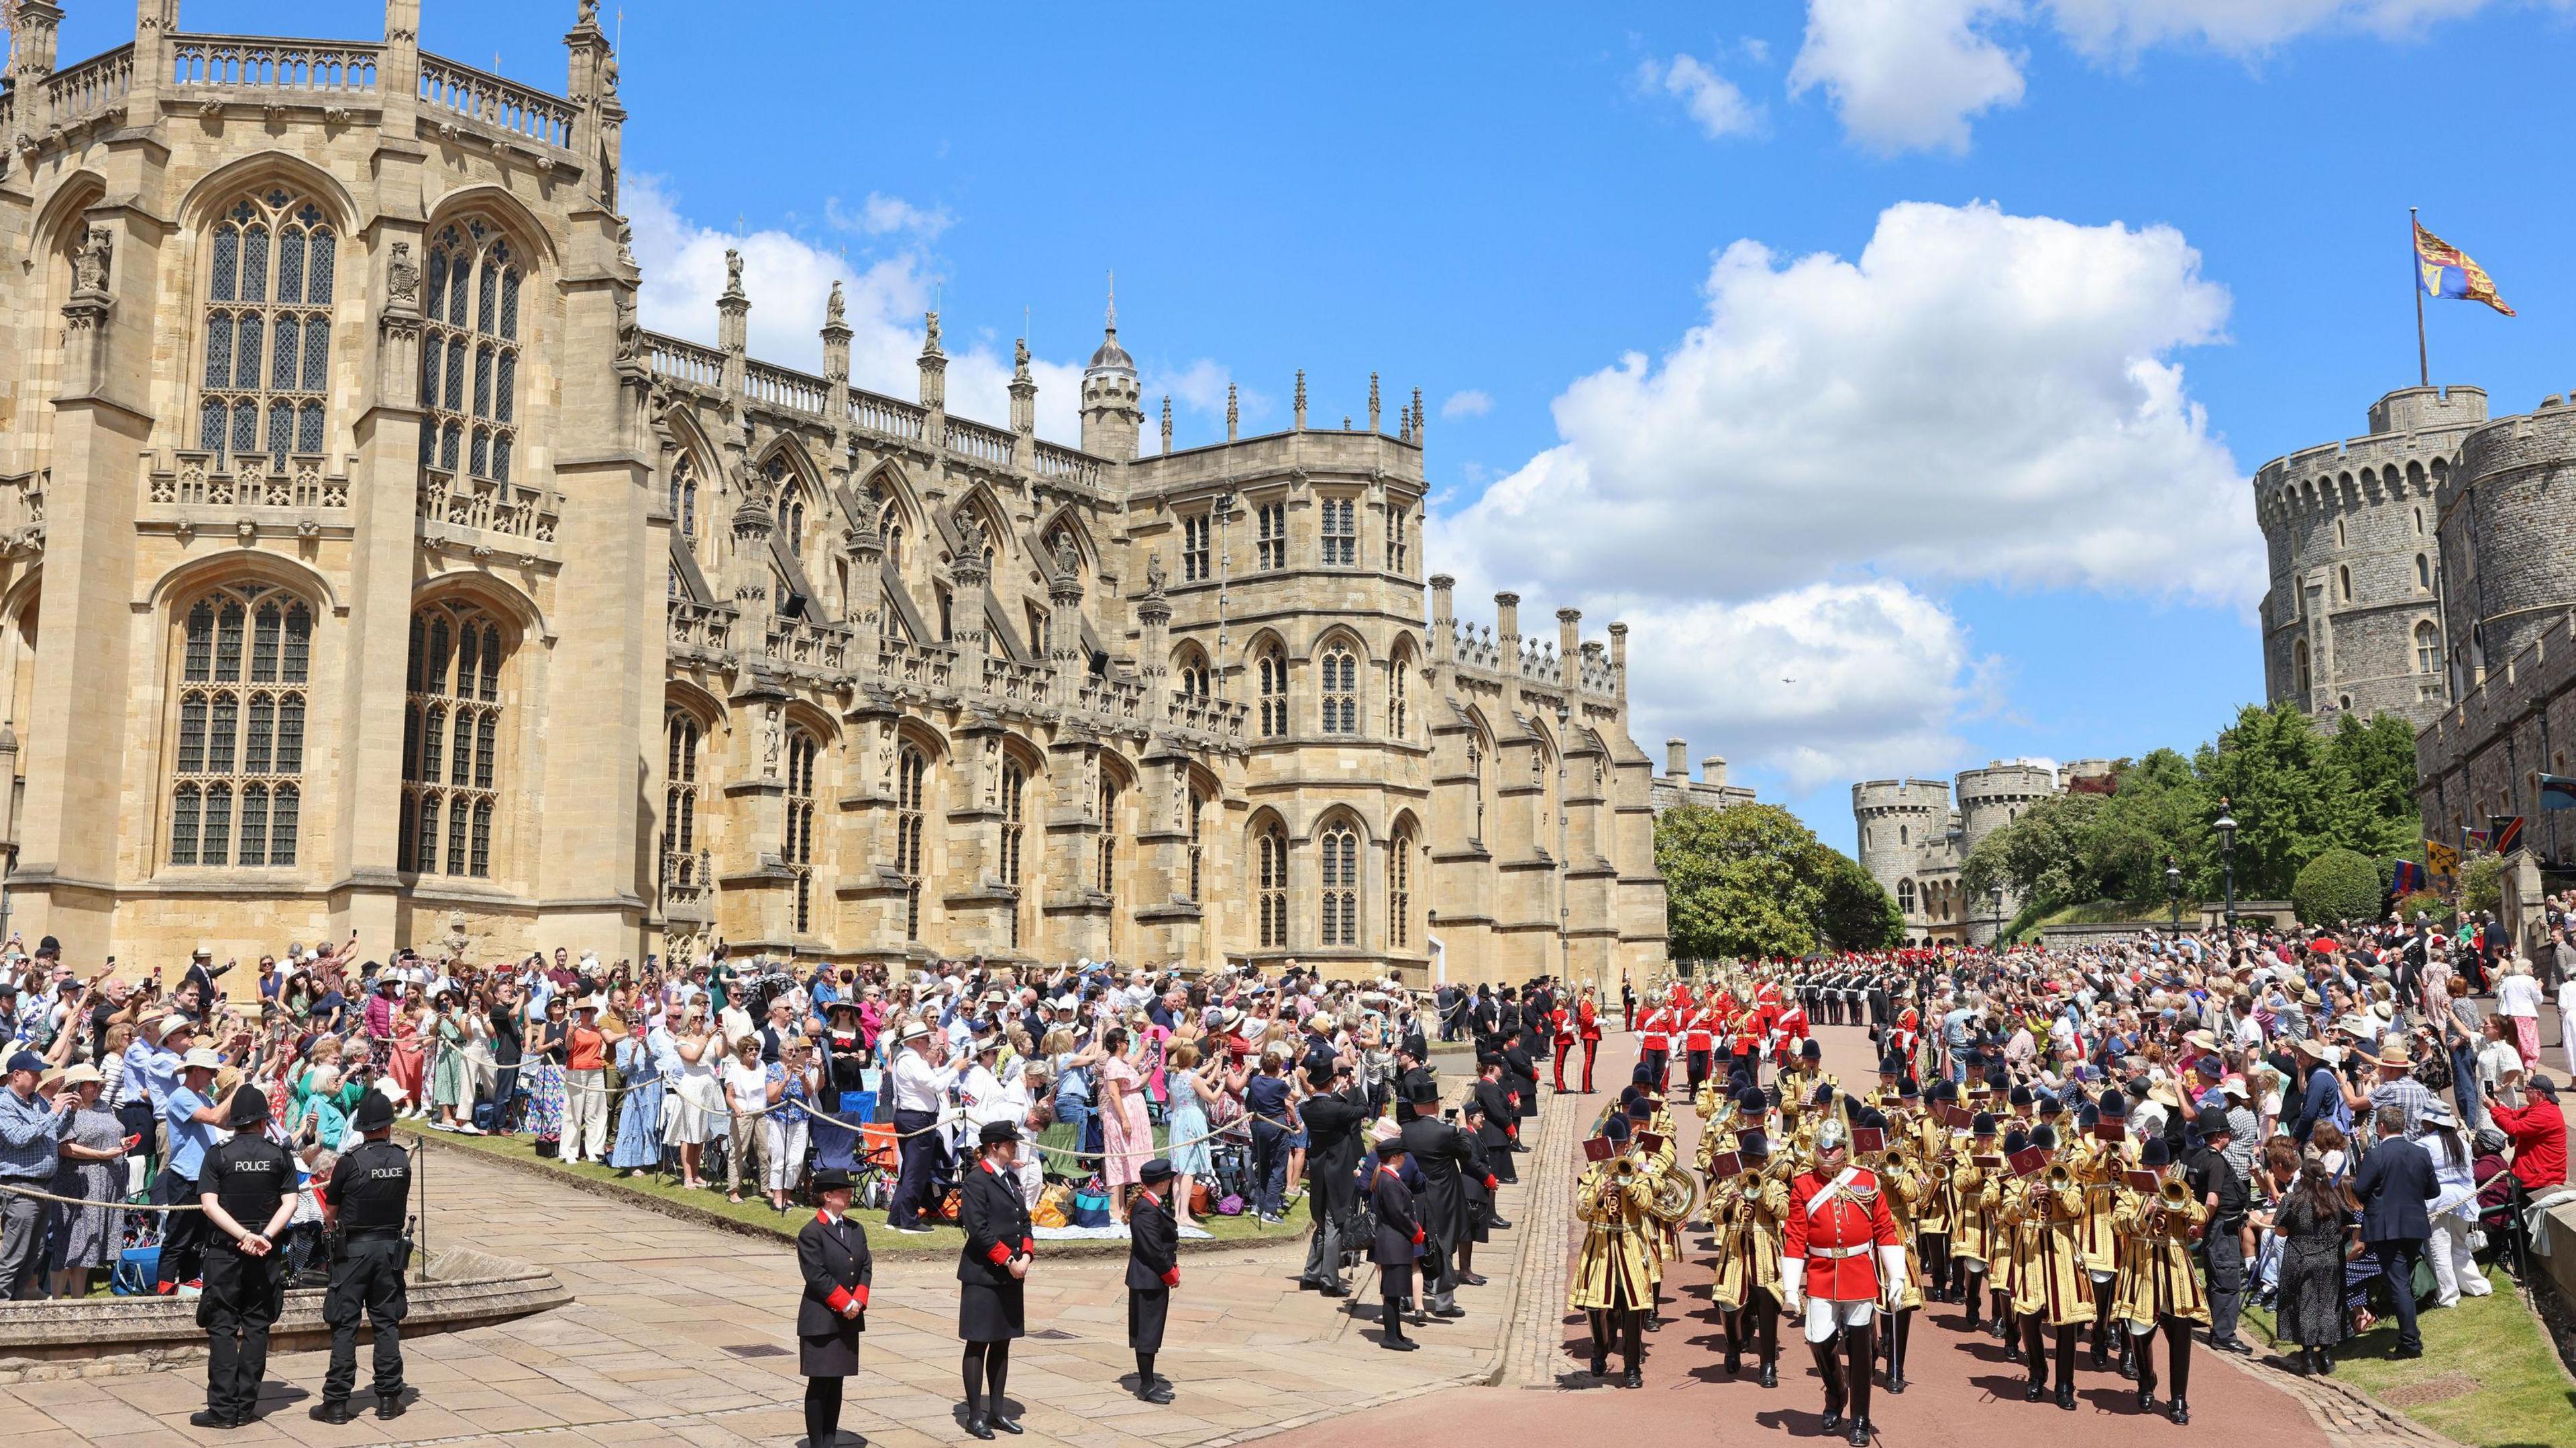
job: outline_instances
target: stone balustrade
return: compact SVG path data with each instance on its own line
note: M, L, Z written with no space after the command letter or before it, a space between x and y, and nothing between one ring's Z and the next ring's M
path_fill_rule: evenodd
M420 57L419 99L427 108L498 130L515 139L565 150L571 145L576 110L568 100L444 58L424 53Z
M192 34L173 36L169 46L171 87L181 91L256 92L268 97L331 100L374 95L377 91L383 46L371 43Z

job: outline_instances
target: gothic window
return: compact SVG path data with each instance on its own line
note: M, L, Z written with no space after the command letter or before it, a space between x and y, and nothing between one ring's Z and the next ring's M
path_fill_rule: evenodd
M1288 684L1287 663L1283 651L1274 643L1261 648L1256 665L1259 695L1260 736L1264 738L1284 737L1288 732Z
M2347 603L2351 602L2353 597L2351 576L2349 565L2339 565L2337 571L2338 593L2340 601Z
M885 560L900 570L903 560L904 531L901 508L892 488L882 475L870 481L868 496L874 511L874 521L883 544Z
M515 399L521 345L520 296L524 275L519 256L496 229L480 218L443 226L433 241L426 274L422 363L420 465L459 476L502 482L511 481L518 428Z
M666 712L666 798L664 820L665 859L664 871L667 882L687 887L699 883L695 877L696 836L695 823L699 800L698 779L702 732L694 717L679 709Z
M1917 900L1915 884L1910 878L1899 881L1897 893L1897 900L1901 911L1909 915L1915 913Z
M1348 824L1337 824L1326 829L1320 839L1321 943L1324 947L1357 945L1358 835Z
M1325 650L1321 658L1320 687L1322 732L1327 734L1356 735L1357 687L1356 658L1350 648L1337 644Z
M1326 498L1321 505L1321 544L1323 565L1330 567L1350 567L1356 565L1356 500Z
M1387 909L1389 946L1398 950L1409 946L1410 896L1409 888L1410 866L1413 843L1410 833L1398 833L1391 846L1388 862L1388 894Z
M1211 696L1211 684L1209 667L1205 655L1193 644L1182 649L1177 669L1179 690L1186 697L1204 700Z
M411 620L402 776L404 807L398 825L398 867L416 873L489 878L494 818L499 798L497 752L503 703L499 681L508 648L500 622L477 604L444 600L418 609Z
M1284 829L1274 821L1261 829L1256 846L1258 939L1261 948L1285 948L1288 943L1288 841Z
M1409 725L1408 708L1409 683L1408 676L1413 669L1409 650L1399 650L1390 665L1388 684L1388 732L1390 737L1399 740L1406 738Z
M197 446L222 458L265 455L280 469L290 453L315 454L322 452L336 267L336 234L313 204L279 187L258 196L241 199L217 222L212 235Z
M1024 836L1025 775L1018 762L1006 762L1002 769L1001 788L1002 825L1000 860L1002 881L1013 893L1009 930L1009 944L1016 949L1021 943L1021 918L1020 901Z
M1181 556L1185 583L1212 579L1211 518L1206 512L1183 517Z
M1099 785L1098 809L1101 828L1098 836L1095 887L1102 896L1115 900L1116 868L1118 785L1104 768Z
M1203 872L1203 832L1206 798L1194 788L1188 792L1188 835L1187 858L1188 884L1187 898L1195 902L1202 898Z
M895 852L892 870L906 882L905 905L905 940L919 940L923 866L923 845L926 826L925 802L928 760L920 750L908 744L900 749L897 780Z
M1287 562L1287 515L1285 502L1271 502L1256 507L1257 563L1261 571L1273 571L1284 568Z
M2310 653L2306 639L2294 640L2293 656L2294 690L2300 696L2303 705L2312 685Z
M2412 510L2413 531L2420 537L2424 532L2422 509L2419 505Z
M693 553L698 533L699 486L695 467L685 454L674 463L669 480L669 505L676 527L689 550Z
M800 478L783 456L774 456L764 465L763 476L775 496L780 534L790 555L801 557L808 524L808 499Z
M296 862L313 610L301 599L269 585L246 582L223 586L197 599L181 616L180 682L171 791L171 865L293 866Z
M1025 605L1028 634L1028 642L1032 653L1041 658L1047 657L1050 653L1049 626L1049 612L1033 603Z
M786 831L781 861L793 872L794 929L799 935L812 933L812 905L816 816L816 766L820 750L819 740L802 728L789 728L786 741Z
M2415 566L2418 577L2419 590L2430 591L2432 580L2428 555L2418 553L2415 557Z
M1483 769L1484 751L1479 741L1471 738L1466 745L1466 757L1474 805L1474 814L1472 838L1481 840L1485 809L1485 783Z
M1908 825L1899 824L1899 847L1907 846L1910 842Z
M2338 519L2335 523L2335 547L2340 550L2346 546L2346 526L2344 520Z
M1402 507L1390 506L1386 511L1386 564L1388 571L1400 575L1406 573L1409 567L1408 514Z
M2436 671L2440 655L2438 626L2429 621L2421 621L2414 630L2417 673L2430 675Z

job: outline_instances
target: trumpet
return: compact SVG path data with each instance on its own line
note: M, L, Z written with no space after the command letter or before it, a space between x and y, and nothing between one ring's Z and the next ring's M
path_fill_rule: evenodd
M2147 1203L2141 1217L2145 1232L2151 1235L2164 1229L2167 1215L2173 1213L2183 1213L2187 1216L2191 1201L2188 1187L2179 1179L2168 1177L2162 1181L2156 1197Z
M2074 1184L2074 1174L2072 1168L2066 1163L2061 1161L2051 1163L2045 1170L2044 1179L2050 1189L2070 1189Z
M1950 1184L1952 1173L1951 1164L1946 1159L1933 1161L1927 1169L1928 1180L1935 1189L1946 1189Z

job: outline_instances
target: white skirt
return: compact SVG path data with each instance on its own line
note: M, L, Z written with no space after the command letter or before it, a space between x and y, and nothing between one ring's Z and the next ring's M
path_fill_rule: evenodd
M715 1132L714 1122L723 1115L720 1088L713 1076L682 1076L676 1089L665 1093L663 1141L670 1145L702 1145Z

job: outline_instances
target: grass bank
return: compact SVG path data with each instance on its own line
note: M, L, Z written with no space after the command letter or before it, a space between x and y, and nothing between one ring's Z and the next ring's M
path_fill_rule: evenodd
M2397 1328L2393 1316L2336 1349L2336 1377L2440 1433L2477 1448L2576 1448L2576 1389L2539 1320L2524 1306L2513 1283L2500 1269L2487 1272L2494 1291L2484 1298L2464 1298L2457 1307L2418 1314L2425 1355L2418 1359L2395 1358ZM2269 1341L2274 1326L2270 1314L2249 1309L2245 1316Z

